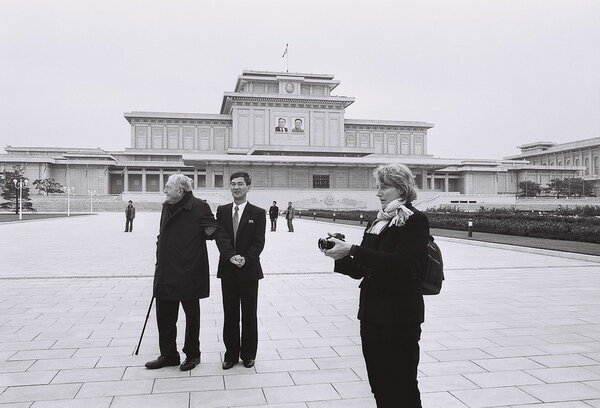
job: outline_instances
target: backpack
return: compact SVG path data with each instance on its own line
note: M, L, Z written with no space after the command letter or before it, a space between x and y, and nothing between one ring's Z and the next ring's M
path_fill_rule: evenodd
M422 279L421 291L423 295L436 295L440 293L442 285L442 281L444 280L443 265L443 261L441 251L437 244L434 241L434 237L430 235L427 247L427 256L426 263Z

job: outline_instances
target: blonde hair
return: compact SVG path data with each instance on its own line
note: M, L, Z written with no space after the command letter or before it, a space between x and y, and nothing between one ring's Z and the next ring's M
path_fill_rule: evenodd
M391 163L389 164L381 165L374 170L373 175L378 183L383 184L397 188L401 191L402 194L401 199L407 203L413 202L417 197L417 188L415 183L414 176L409 168L403 164L399 163Z

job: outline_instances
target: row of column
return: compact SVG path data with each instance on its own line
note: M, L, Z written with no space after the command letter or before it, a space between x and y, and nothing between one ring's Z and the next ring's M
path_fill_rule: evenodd
M428 174L427 169L423 168L421 171L421 184L422 188L426 188L426 187L430 190L435 190L435 172L432 172L430 178L428 178ZM449 192L449 174L444 172L444 192Z
M129 192L129 171L126 166L123 170L123 192L125 193ZM162 168L158 170L159 188L159 192L162 192L164 189L164 177L165 173ZM142 183L142 192L147 192L147 169L141 169ZM198 185L198 177L199 173L197 169L193 169L193 181L195 189ZM166 174L170 175L171 174L182 173L181 169L177 169L176 173L170 172ZM187 175L192 175L187 172L183 173Z

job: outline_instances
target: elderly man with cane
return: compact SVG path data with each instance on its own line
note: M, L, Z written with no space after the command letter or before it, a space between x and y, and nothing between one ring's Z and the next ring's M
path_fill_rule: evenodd
M192 180L185 175L176 174L169 177L164 189L167 198L163 206L157 243L156 262L153 289L153 296L156 300L156 313L159 335L160 357L145 364L147 369L157 369L167 366L179 365L182 371L191 370L200 363L199 331L200 321L200 312L199 299L209 297L209 270L206 239L215 239L220 252L236 265L240 260L234 251L224 230L218 225L208 204L192 195ZM183 351L186 355L185 361L180 365L180 358L176 343L178 311L181 302L186 318L185 341Z

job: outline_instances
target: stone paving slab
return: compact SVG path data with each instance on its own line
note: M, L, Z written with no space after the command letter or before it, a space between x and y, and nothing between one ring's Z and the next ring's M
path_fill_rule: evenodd
M296 220L296 233L268 232L263 261L266 278L259 283L259 351L255 367L247 369L240 364L225 372L220 367L224 350L221 338L222 314L219 282L214 276L217 254L214 243L210 243L212 297L201 301L201 336L202 364L187 373L175 367L148 371L142 364L157 356L158 338L153 312L138 356L132 356L150 300L158 213L142 213L136 218L135 233L123 234L121 213L0 225L0 347L0 407L218 407L323 408L374 407L360 348L359 324L356 320L359 282L331 272L332 262L317 251L316 240L330 231L343 232L351 243L359 241L363 230L356 226ZM419 376L424 407L590 408L600 406L600 258L540 250L528 253L506 245L483 245L440 236L447 276L442 295L426 298L426 322L423 327ZM20 250L20 242L28 242L42 257Z

